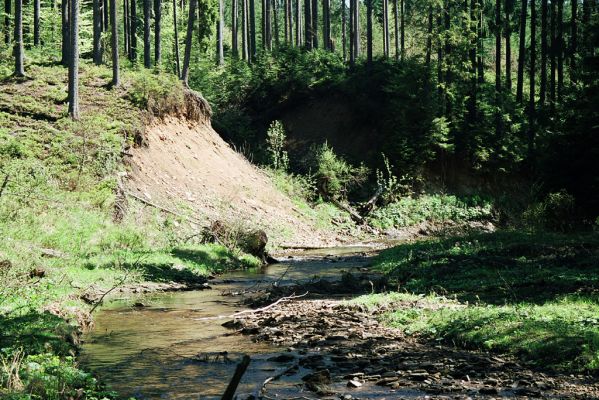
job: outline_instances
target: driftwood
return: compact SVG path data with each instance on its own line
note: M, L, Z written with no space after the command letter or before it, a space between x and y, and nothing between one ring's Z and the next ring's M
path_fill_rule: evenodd
M208 317L196 318L196 321L221 319L228 318L236 318L245 314L253 313L257 313L265 311L283 302L288 301L306 296L310 292L307 292L301 295L294 295L283 297L271 304L267 306L258 309L252 310L244 310L233 314L227 315L221 315L212 317Z
M250 358L248 355L244 355L241 362L238 364L234 374L221 399L222 400L233 400L236 390L250 362Z
M354 208L347 204L345 204L333 198L330 198L331 202L336 206L341 209L349 213L352 219L356 222L361 224L364 223L364 219Z
M381 195L384 193L384 189L382 186L378 186L377 189L371 198L361 207L362 209L362 216L366 216L375 209L376 203Z

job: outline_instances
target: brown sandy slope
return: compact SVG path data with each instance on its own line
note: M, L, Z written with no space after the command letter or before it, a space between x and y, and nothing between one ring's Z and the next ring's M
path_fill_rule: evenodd
M195 219L206 225L216 220L223 220L241 227L260 227L267 232L271 244L289 246L323 246L335 244L339 239L332 233L316 229L313 221L302 215L292 201L278 190L267 176L230 147L212 128L209 123L197 123L178 118L170 117L148 126L146 133L147 145L132 149L131 167L126 184L127 190L151 202L168 209L190 211Z

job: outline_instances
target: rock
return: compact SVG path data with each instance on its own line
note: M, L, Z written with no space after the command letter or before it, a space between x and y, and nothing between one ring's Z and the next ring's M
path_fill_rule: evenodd
M293 361L295 358L295 356L291 354L280 354L282 355L275 356L268 359L268 361L279 362L281 362L280 363Z
M32 278L36 278L34 277L41 278L45 277L46 273L47 272L43 269L38 267L33 269L29 272L29 277Z
M479 389L479 393L481 394L488 395L496 395L498 394L498 390L494 387L484 387Z
M362 386L363 384L357 380L356 379L352 379L347 382L347 387L358 388Z
M303 381L307 383L316 384L327 384L331 383L331 377L330 373L328 369L324 369L324 370L317 371L306 375L302 378Z
M400 379L397 377L386 377L388 378L383 378L375 382L377 383L374 383L378 386L387 386L392 383L397 381Z

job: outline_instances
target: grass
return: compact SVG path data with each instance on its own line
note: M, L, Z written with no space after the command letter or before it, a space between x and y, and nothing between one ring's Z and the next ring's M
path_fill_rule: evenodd
M354 301L372 307L383 305L389 312L382 318L390 325L401 328L407 333L441 340L459 346L511 354L534 366L566 373L584 372L599 374L599 235L595 233L575 235L511 232L498 232L490 234L440 239L403 245L382 252L374 261L375 267L386 272L398 287L407 293L380 295L359 298ZM424 306L400 306L403 302L425 302Z
M260 260L216 245L200 243L192 237L198 230L184 217L173 217L130 200L124 202L117 196L118 178L126 171L121 152L137 141L150 116L162 116L161 112L182 113L185 109L181 83L176 78L147 71L123 71L123 86L113 90L107 89L111 76L110 69L82 62L80 74L81 121L71 121L66 114L67 71L64 67L33 62L27 66L27 80L10 77L11 68L0 67L0 185L5 182L0 198L0 307L0 397L17 399L112 398L92 376L77 368L75 356L81 318L89 308L80 298L91 286L101 292L118 285L148 282L170 282L191 283L204 281L202 276L231 269L256 266ZM117 202L126 209L124 218L115 218L115 206Z

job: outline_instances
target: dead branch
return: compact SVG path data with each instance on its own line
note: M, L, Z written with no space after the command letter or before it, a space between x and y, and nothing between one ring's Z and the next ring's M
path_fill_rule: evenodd
M233 376L222 397L221 400L233 400L237 387L245 372L250 362L250 358L248 355L244 355L242 361L238 365Z
M236 318L245 314L252 313L257 313L265 311L283 302L288 301L306 296L310 292L307 292L301 295L294 295L283 297L271 304L267 306L258 309L252 310L244 310L233 314L227 315L222 315L210 317L197 318L193 320L199 321L206 320L212 320L228 318Z
M158 209L162 211L167 213L189 221L194 222L199 224L200 221L191 217L185 216L177 212L161 206L156 204L137 195L131 192L127 191L126 190L125 194L139 201L144 204Z
M288 368L277 374L266 379L263 383L260 390L259 391L259 397L264 397L264 396L266 392L266 387L270 382L278 380L283 376L298 367L298 364L294 364L294 365Z
M331 198L331 202L336 206L341 209L349 213L353 220L356 222L361 224L364 223L364 218L353 208L349 205L343 203L338 200Z

